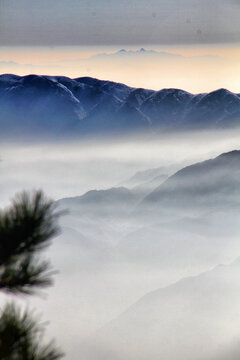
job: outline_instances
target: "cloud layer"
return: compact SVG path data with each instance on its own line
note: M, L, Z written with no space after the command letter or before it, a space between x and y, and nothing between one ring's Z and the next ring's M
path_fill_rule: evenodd
M160 44L227 43L238 42L240 32L239 17L240 9L238 1L216 0L209 1L205 0L148 0L134 0L130 1L124 0L120 2L113 0L83 0L79 1L73 0L50 1L46 0L39 2L28 0L19 1L15 0L2 0L0 4L0 45L111 45L124 44L128 45L151 44Z

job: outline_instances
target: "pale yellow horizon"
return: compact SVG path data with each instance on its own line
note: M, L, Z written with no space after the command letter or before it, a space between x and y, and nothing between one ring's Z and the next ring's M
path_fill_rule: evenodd
M102 59L92 57L101 53L112 54L120 50L122 47L103 46L105 47L80 47L76 46L48 47L0 47L0 73L13 73L21 76L29 74L50 75L60 75L72 78L87 76L124 83L129 86L146 88L157 90L164 88L179 88L193 93L208 92L221 88L226 88L233 92L240 93L239 79L240 71L240 45L228 45L224 46L216 45L206 46L167 46L169 47L142 46L148 50L153 50L173 54L170 58L160 58L135 56L133 57L115 58L108 56ZM136 51L140 47L127 47L121 46L127 50Z

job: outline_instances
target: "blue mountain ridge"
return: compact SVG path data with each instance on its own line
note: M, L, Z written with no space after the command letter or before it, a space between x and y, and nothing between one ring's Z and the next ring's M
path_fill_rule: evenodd
M73 79L63 76L49 76L35 75L19 76L11 74L0 75L0 131L2 135L31 134L50 134L78 135L92 133L97 134L113 132L126 132L144 130L156 131L160 129L172 130L189 129L228 128L240 125L240 94L233 93L225 89L221 89L208 93L204 93L195 95L179 89L164 89L157 91L139 88L133 88L123 84L87 77Z

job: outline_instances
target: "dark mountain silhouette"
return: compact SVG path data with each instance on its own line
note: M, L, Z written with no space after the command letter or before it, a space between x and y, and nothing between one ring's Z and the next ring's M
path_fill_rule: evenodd
M154 93L148 98L144 101L140 109L150 118L155 126L162 126L168 128L175 127L178 123L182 123L182 119L184 118L184 112L188 105L190 101L194 96L194 95L184 91L176 89L164 89Z
M194 95L180 89L165 89L158 91L131 88L123 84L86 77L72 79L62 76L51 76L29 75L22 77L10 74L0 75L0 130L2 135L30 134L37 136L43 134L50 136L57 135L65 135L78 136L85 133L102 134L109 132L133 132L143 130L157 131L159 129L169 129L174 130L189 129L227 128L240 125L240 96L225 89L221 89L207 94Z

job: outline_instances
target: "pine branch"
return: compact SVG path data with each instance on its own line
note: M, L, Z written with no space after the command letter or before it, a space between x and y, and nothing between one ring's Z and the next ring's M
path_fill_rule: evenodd
M52 277L56 272L50 270L50 266L49 262L45 261L38 262L33 256L32 254L26 254L15 260L15 262L5 266L0 267L0 289L6 292L10 292L15 294L22 293L28 295L36 293L36 288L42 288L50 286L53 282Z
M62 352L55 348L53 341L46 345L41 345L41 336L44 330L44 326L37 321L27 310L23 312L13 304L7 304L1 313L0 320L0 360L57 360L63 357Z
M43 262L36 261L36 254L41 251L50 244L50 240L59 233L59 229L57 225L57 220L60 214L55 211L56 210L52 201L45 198L41 191L37 191L31 195L25 192L17 196L13 202L12 206L4 211L0 212L0 290L16 293L33 294L36 288L46 287L52 284L51 278L53 274L50 270L50 266L48 262L42 261Z

